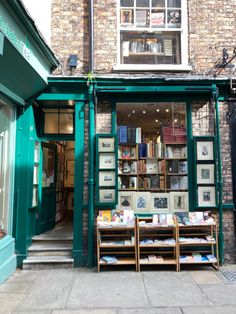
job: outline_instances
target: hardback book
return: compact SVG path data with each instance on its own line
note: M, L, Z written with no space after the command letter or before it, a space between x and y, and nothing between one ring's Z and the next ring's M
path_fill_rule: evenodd
M154 175L150 176L150 188L154 189L158 189L160 186L160 180L158 175Z
M132 173L136 174L137 172L137 161L133 161L131 162L130 163L130 173Z
M111 219L112 215L111 210L99 210L99 214L97 220L103 222L111 222Z
M165 20L165 16L164 12L153 11L151 14L151 24L154 26L160 26L164 24Z
M187 173L187 161L179 161L178 166L178 172L182 174L183 173Z
M137 144L141 143L141 127L137 127L136 130L136 143L139 143Z
M170 188L174 190L176 190L180 189L180 178L176 176L171 176L170 182L171 184Z
M122 149L122 158L125 158L130 159L131 158L131 154L130 147L128 146L123 146Z
M130 179L129 188L136 189L137 189L137 177L130 177Z
M188 188L188 177L186 176L183 176L179 177L179 189L183 190L187 190Z
M146 165L146 170L147 174L157 174L158 172L158 165L156 160L147 160Z
M118 139L119 143L127 143L127 126L123 125L125 126L118 126Z
M139 159L140 158L147 158L147 144L143 143L142 143L138 144Z

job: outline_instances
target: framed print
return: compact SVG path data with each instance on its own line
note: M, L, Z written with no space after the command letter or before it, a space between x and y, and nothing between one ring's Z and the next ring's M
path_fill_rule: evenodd
M133 207L133 192L127 192L123 191L125 192L119 192L118 195L118 208L121 209L132 209Z
M198 141L197 144L197 160L214 160L213 147L213 141Z
M115 138L113 137L100 137L98 140L98 151L101 152L114 152L115 144Z
M189 210L188 203L188 192L170 192L170 211L175 212L182 212L182 211L186 212Z
M134 212L138 213L145 212L151 211L150 210L150 192L134 192L133 195L133 206Z
M214 184L215 182L214 168L214 164L198 164L197 167L197 183L200 184Z
M122 9L121 12L121 17L120 15L121 20L121 24L124 25L129 25L133 24L133 10L131 9Z
M100 171L99 174L99 186L115 186L115 171Z
M198 205L201 206L209 206L214 207L216 205L215 200L215 187L210 187L212 186L206 187L200 187L199 185L198 190Z
M99 202L102 203L114 203L115 201L115 190L113 189L100 189L99 192Z
M101 153L99 156L99 168L102 169L114 169L116 165L115 164L115 154L113 153Z
M157 212L164 213L169 211L169 193L151 193L151 207L150 205L151 211Z

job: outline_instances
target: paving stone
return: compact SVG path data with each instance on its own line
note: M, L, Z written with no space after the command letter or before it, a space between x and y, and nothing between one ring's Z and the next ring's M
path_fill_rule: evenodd
M182 314L181 310L178 308L157 308L153 309L130 309L120 310L119 309L118 314Z
M19 310L21 311L26 310L42 310L63 309L66 301L70 292L73 281L74 281L75 271L70 271L62 270L60 271L48 270L46 271L39 271L39 275L33 283L32 290L29 294L27 299L20 305Z
M7 281L7 283L15 282L13 283L20 282L31 282L35 280L38 274L38 272L36 271L18 270L16 272L12 274L12 275Z
M25 294L16 294L4 293L0 293L0 313L2 314L2 313L6 314L10 313L14 310L16 310L23 300L27 295Z
M213 305L236 305L236 285L211 285L207 286L202 286L202 289L205 294L206 294L207 298L211 301ZM236 312L236 307L235 309L235 314Z
M182 308L182 313L185 314L234 314L236 313L236 309L235 306L228 306L220 307L216 306L213 306L209 307L187 307Z
M103 272L101 273L79 273L76 278L70 296L66 305L67 308L127 308L133 308L134 306L144 308L149 306L148 301L143 283L141 274L133 272Z
M199 285L203 285L208 284L208 285L215 284L223 284L222 282L214 271L191 271L190 273L195 282Z
M60 310L52 311L52 313L50 314L117 314L117 312L116 310L104 309L82 309L80 310Z
M173 307L199 305L209 305L207 298L203 295L200 288L196 284L193 280L190 273L184 272L144 272L143 277L148 297L152 307Z
M10 313L15 314L51 314L51 310L47 311L38 311L34 310L32 311L28 311L22 310L24 311L14 311Z

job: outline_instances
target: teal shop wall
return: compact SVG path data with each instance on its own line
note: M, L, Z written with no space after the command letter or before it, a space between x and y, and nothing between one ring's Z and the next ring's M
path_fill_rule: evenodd
M14 240L11 236L7 236L0 240L0 284L2 283L15 271L16 267L16 257L14 253Z
M36 208L32 208L32 192L33 174L34 144L36 137L35 124L33 110L31 106L24 109L18 109L16 125L16 148L15 183L14 212L13 223L13 233L16 243L17 265L21 267L22 261L27 257L27 247L32 243L32 237L35 233L36 212Z

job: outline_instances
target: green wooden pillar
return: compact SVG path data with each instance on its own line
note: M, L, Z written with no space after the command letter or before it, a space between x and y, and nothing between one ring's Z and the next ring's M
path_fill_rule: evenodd
M117 120L116 107L116 101L113 100L112 103L111 121L111 132L112 134L116 134L117 132L117 128L116 124Z
M93 93L94 89L93 85L90 83L89 87L88 96L89 104L88 102L89 108L89 167L88 190L88 267L93 267L94 241L94 142L95 124L94 97Z
M33 170L31 166L31 162L32 154L31 150L32 146L30 140L30 124L31 118L33 114L32 107L27 107L29 108L19 109L23 111L18 112L16 123L16 153L15 176L15 186L14 209L14 220L13 232L15 239L16 243L15 247L17 256L17 266L20 267L23 261L27 256L27 249L28 225L28 211L30 206L31 208L30 200L32 200L32 182L30 182L30 178L32 178L32 174Z
M83 205L84 183L84 102L76 102L75 105L75 170L74 193L74 206L73 229L73 250L74 266L77 267L84 266L83 238Z
M196 166L195 165L193 156L194 152L193 145L193 141L192 122L192 105L190 101L188 101L186 105L187 106L186 110L187 114L187 154L188 160L188 178L189 202L189 210L191 211L195 210L194 205L195 207L194 200L195 189L194 178L194 170Z
M222 201L222 190L223 186L222 179L221 159L221 155L220 134L220 125L219 108L217 90L217 88L214 84L213 89L213 98L215 101L215 114L216 142L217 163L218 176L217 187L216 187L218 191L218 202L219 222L219 252L220 264L222 265L224 262L224 241L223 226L223 222Z

